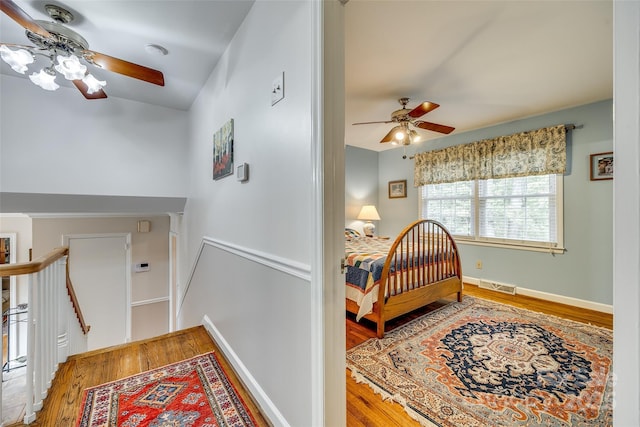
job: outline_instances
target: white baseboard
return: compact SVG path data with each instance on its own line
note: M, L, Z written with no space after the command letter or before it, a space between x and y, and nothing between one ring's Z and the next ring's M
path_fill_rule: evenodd
M273 426L289 427L289 424L258 383L232 349L214 325L208 316L204 315L202 320L202 324L212 338L220 348L228 361L233 367L236 373L241 379L245 386L252 395L266 418L270 421Z
M611 305L595 302L546 292L530 289L517 286L516 290L516 294L526 296L532 297L547 301L559 303L581 308L588 309L609 314L613 314L613 306ZM475 285L479 285L480 279L478 278L463 276L463 282Z

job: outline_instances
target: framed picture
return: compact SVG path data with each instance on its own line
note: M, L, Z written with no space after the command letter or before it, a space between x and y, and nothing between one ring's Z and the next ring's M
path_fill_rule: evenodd
M590 181L599 180L608 180L613 179L614 167L614 161L613 152L606 152L602 153L590 154Z
M388 186L388 193L390 199L397 198L407 198L407 180L398 180L396 181L389 181Z
M229 119L213 136L213 179L216 180L229 175L233 174L234 170L233 165L233 153L234 131L234 124L233 119Z

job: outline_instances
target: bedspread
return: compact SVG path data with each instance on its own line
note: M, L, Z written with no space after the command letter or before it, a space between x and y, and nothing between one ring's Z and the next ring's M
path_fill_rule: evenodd
M373 307L373 302L377 297L379 285L386 256L393 242L392 240L363 237L348 239L345 244L346 268L346 297L357 303L359 307L359 311L356 318L358 321L366 314L371 312Z
M359 237L346 240L345 246L346 270L346 297L357 303L359 310L356 316L357 321L372 311L374 302L377 300L379 287L382 277L382 272L389 250L393 244L393 240ZM396 280L397 274L390 274L384 293L385 298L407 291L417 280L425 280L424 266L430 265L435 267L442 278L455 275L454 270L447 266L453 258L449 249L435 245L436 250L426 253L422 251L430 245L426 242L427 238L421 246L420 255L414 254L411 243L402 248L402 256L391 265L389 272L393 273L404 272L402 280Z

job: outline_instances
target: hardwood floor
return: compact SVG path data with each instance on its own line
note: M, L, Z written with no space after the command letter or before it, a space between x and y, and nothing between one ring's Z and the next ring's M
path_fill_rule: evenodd
M370 426L413 426L420 427L419 423L409 417L400 404L388 401L383 401L380 395L376 395L368 385L355 383L348 368L346 372L347 416L347 426L351 427ZM465 284L463 295L469 295L573 320L612 329L613 325L613 315L546 301L535 298L518 295L510 295L481 289L474 285ZM373 323L364 320L358 323L348 315L346 322L346 348L349 349L377 335ZM418 317L456 299L454 295L448 300L440 301L387 323L386 331L392 329L414 318Z
M196 327L147 340L73 356L61 366L44 405L44 409L37 414L37 420L30 426L73 426L80 408L83 389L132 375L214 350L223 355L203 327ZM346 417L348 427L373 426L420 426L417 422L410 418L399 404L382 400L368 385L356 383L347 369L346 374L347 412ZM492 300L612 329L614 320L611 315L544 301L529 297L508 295L484 290L472 285L465 284L464 294ZM375 336L375 326L364 320L359 323L348 317L346 321L346 348L351 348ZM229 364L223 358L222 363L245 401L250 407L261 427L269 425L249 395L245 391ZM387 331L454 300L453 295L450 300L442 300L388 323ZM23 426L19 423L11 426Z
M37 413L37 420L29 426L74 426L82 401L84 389L193 357L211 351L216 351L225 370L236 388L254 415L259 426L269 426L250 396L244 389L241 382L235 375L231 367L203 327L199 326L150 339L86 353L70 357L67 362L61 365L41 411ZM23 426L22 422L12 426Z

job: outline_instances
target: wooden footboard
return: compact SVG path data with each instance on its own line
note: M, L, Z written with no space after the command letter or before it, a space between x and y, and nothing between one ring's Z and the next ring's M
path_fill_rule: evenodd
M378 291L378 296L373 308L373 312L364 317L377 323L377 337L383 338L385 322L431 303L443 297L456 293L459 302L462 297L462 274L459 253L455 242L446 228L435 220L418 220L405 228L394 241L386 258ZM357 312L357 305L347 300L347 310Z

